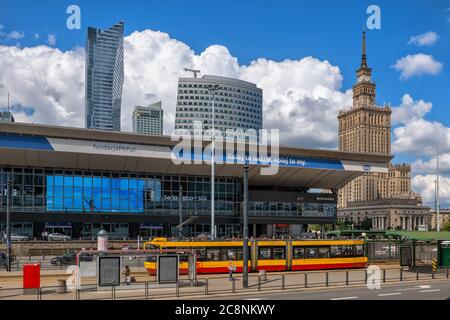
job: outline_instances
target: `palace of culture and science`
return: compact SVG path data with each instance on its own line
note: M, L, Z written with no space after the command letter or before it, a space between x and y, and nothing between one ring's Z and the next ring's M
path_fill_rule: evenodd
M429 224L429 207L423 207L420 195L411 191L411 166L407 164L390 164L388 173L367 173L353 180L339 190L338 211L338 220L352 223L356 226L360 225L365 221L371 220L372 228L376 230L391 229L416 230L423 227L427 228ZM376 85L371 79L372 69L368 67L366 53L366 35L363 31L361 64L356 73L357 81L353 88L353 105L345 110L341 110L338 115L339 125L339 151L391 155L391 108L387 106L377 106L375 101L376 93Z

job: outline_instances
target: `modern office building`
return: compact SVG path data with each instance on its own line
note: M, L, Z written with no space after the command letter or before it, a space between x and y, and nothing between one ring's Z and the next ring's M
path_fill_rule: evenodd
M173 227L179 224L179 205L181 200L183 221L190 217L197 217L193 223L186 225L185 234L196 235L209 232L211 220L210 165L191 163L174 164L171 156L182 157L173 149L176 144L169 136L147 136L131 133L17 123L0 123L0 221L3 227L6 217L6 183L8 175L12 182L11 216L15 233L24 233L39 238L43 230L60 231L75 237L91 238L103 227L114 237L126 237L170 235ZM308 224L332 224L336 222L337 200L337 190L348 181L366 172L386 172L390 156L378 156L328 150L318 150L280 147L279 171L273 175L261 175L259 162L249 162L249 224L250 236L295 236L306 230ZM243 193L243 163L216 163L215 198L215 221L218 236L241 236ZM315 189L324 189L328 192L314 193ZM180 184L183 188L180 200Z
M140 106L136 106L133 112L132 117L132 129L134 133L142 134L147 135L163 135L163 113L161 100L146 107Z
M89 27L88 31L85 52L85 123L87 128L106 130L120 131L121 125L121 104L124 75L124 60L123 45L124 25L123 21L105 30Z
M212 92L208 90L208 86L214 85L218 85L220 89L215 92L214 108L215 110L215 129L224 132L228 129L253 129L257 131L262 128L263 123L262 106L262 90L252 83L240 80L218 76L206 75L200 78L179 78L176 113L175 130L182 129L194 132L194 121L201 121L204 130L212 129Z
M15 121L15 120L11 112L9 111L2 111L4 112L0 112L0 122L6 122L10 123Z

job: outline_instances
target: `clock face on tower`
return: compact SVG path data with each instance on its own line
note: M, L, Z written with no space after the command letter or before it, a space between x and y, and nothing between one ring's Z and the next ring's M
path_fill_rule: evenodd
M370 77L366 75L362 75L358 78L358 82L370 82Z

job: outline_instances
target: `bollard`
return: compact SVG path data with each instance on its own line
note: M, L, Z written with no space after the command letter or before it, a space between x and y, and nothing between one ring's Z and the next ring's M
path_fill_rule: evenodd
M446 273L446 278L449 278L449 269L447 266Z
M330 286L329 285L329 274L330 273L326 272L326 287Z
M416 270L416 280L419 280L419 272L417 267Z
M285 288L285 276L283 273L281 276L281 289L284 290Z
M208 295L208 278L205 278L205 295Z
M77 288L75 291L76 293L76 300L80 300L80 289Z
M383 283L387 282L386 281L386 269L383 269Z
M179 297L180 296L179 287L179 281L177 281L176 284L176 297Z
M307 274L305 271L304 276L304 287L307 288L308 286L308 281Z
M401 267L400 272L400 281L403 281L403 270Z
M367 269L363 270L365 271L365 281L364 279L366 285L368 280Z
M115 300L115 287L113 284L112 289L112 300Z
M261 291L261 278L258 274L258 291Z
M232 281L232 293L235 293L235 279L233 276Z
M435 279L435 272L436 271L432 270L432 279Z
M145 300L149 299L148 298L148 281L146 281L145 284Z
M41 288L38 288L38 298L37 296L38 300L42 300L42 293Z
M349 272L350 271L346 270L346 285L350 284L349 283Z

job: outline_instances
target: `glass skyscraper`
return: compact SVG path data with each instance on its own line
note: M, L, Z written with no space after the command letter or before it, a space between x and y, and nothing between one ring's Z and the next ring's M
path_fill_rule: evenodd
M89 27L86 48L86 53L85 57L86 61L86 72L85 117L86 127L95 129L120 131L121 109L121 104L124 75L124 65L123 44L124 24L122 21L108 29L104 30Z

